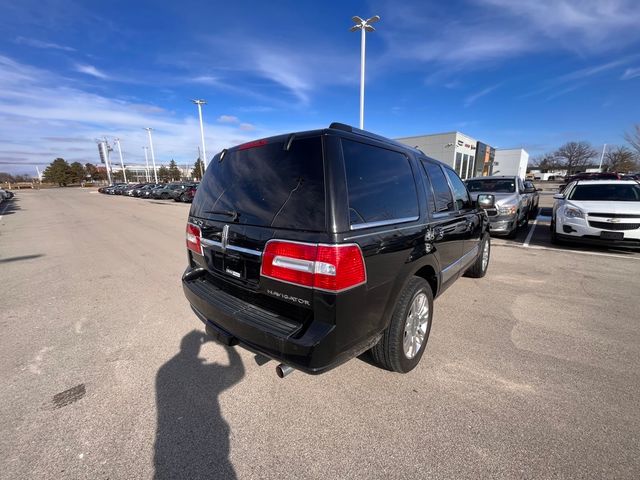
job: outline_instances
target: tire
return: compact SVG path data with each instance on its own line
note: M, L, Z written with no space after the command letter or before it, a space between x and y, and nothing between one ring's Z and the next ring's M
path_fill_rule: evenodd
M382 338L371 350L373 360L380 366L388 370L400 373L406 373L412 370L419 362L424 352L428 339L431 327L433 314L433 293L430 286L424 279L417 277L412 277L399 295L390 323L383 333ZM419 304L419 298L426 302L427 312L423 310L425 303L421 309L426 318L426 325L421 329L423 338L417 351L408 355L405 351L405 330L407 326L409 312L413 307L417 309L420 305L414 305L414 299ZM410 346L415 348L415 343Z
M481 278L485 276L489 266L491 249L490 242L490 237L487 233L483 239L480 245L480 252L478 257L469 269L465 272L464 276L472 278ZM484 256L485 248L487 249L487 253L486 262L484 260Z
M182 200L182 195L181 195L174 197L173 201L174 200L176 202L181 202Z
M533 209L530 210L529 214L529 218L533 220L538 217L537 216L539 211L539 208L537 204Z
M161 199L165 200L169 198L169 194L167 193L163 193L162 195L161 193L160 199Z

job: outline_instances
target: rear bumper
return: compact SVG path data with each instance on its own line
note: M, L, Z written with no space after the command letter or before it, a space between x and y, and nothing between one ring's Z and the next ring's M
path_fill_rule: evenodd
M230 344L238 343L253 351L259 353L309 374L319 374L331 369L369 349L377 342L376 338L343 351L337 351L337 330L335 325L316 320L312 320L304 324L261 308L232 295L224 291L205 279L206 272L188 267L182 279L184 293L192 308L201 321L215 330Z

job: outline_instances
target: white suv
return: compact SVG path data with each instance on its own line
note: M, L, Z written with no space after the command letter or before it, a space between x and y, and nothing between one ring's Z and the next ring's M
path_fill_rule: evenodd
M555 243L562 241L575 241L610 246L640 247L640 182L632 180L578 180L568 184L561 194L556 194L551 223L551 240Z

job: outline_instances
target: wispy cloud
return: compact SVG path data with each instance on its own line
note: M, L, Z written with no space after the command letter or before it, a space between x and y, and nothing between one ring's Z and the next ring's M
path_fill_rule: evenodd
M631 79L640 77L640 67L635 67L637 68L627 68L621 77L621 80L629 80Z
M541 87L521 95L520 99L551 92L547 100L553 99L587 85L586 80L593 77L606 73L623 66L635 59L638 55L634 55L599 64L593 65L587 67L572 71L549 80ZM573 85L563 88L562 87L571 82Z
M237 116L229 115L220 115L216 120L220 123L225 123L236 124L240 123L240 121Z
M77 83L52 71L23 64L5 56L0 56L0 130L5 138L0 145L0 163L13 164L12 171L26 171L32 168L26 166L47 164L54 158L60 156L70 161L97 162L97 152L94 140L104 136L121 138L126 162L133 164L144 164L143 145L147 144L146 132L142 128L149 126L154 128L153 138L158 162L163 164L173 158L181 162L192 162L196 155L196 147L200 141L197 115L181 116L153 105L111 98L79 88ZM247 134L249 123L224 124L214 123L205 123L206 144L214 151L248 140L256 134ZM274 132L256 129L261 136L268 136Z
M76 71L101 79L109 79L110 77L104 73L99 70L94 66L86 64L76 64L74 67Z
M500 83L493 85L487 87L481 90L466 97L464 104L465 107L469 107L479 99L489 94L500 87L505 82L500 82Z
M428 63L435 66L428 78L429 83L445 83L461 71L484 69L506 60L530 54L561 50L575 52L581 56L616 51L640 39L640 9L635 0L519 0L473 0L465 8L465 14L459 18L451 18L449 8L437 4L399 5L395 2L387 2L384 11L387 28L379 30L379 35L385 39L388 49L386 56L390 63L399 58Z
M585 86L586 84L584 81L579 83L575 83L571 85L564 88L556 88L551 94L546 97L546 101L549 101L565 95L572 92L577 90Z
M73 52L77 50L74 48L62 45L52 42L44 41L36 39L19 36L15 38L14 43L18 44L25 45L36 48L47 49L52 49Z
M335 45L315 42L302 47L265 37L261 38L255 37L251 43L236 34L228 32L224 35L217 35L204 40L219 53L216 62L209 67L217 73L210 75L217 85L224 84L223 88L232 89L242 88L246 91L253 91L254 96L261 95L266 100L288 106L308 106L312 101L314 94L323 88L338 85L357 84L357 69L353 67L353 58L355 51L344 52ZM202 84L209 75L203 77L194 76ZM273 95L274 87L278 88L283 92Z

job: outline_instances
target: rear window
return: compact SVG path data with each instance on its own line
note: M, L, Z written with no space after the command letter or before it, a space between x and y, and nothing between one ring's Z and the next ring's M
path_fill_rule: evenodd
M323 159L321 137L295 139L288 150L284 150L284 141L264 144L257 143L255 147L228 151L220 162L220 154L212 160L198 188L198 193L190 211L193 216L250 225L316 231L325 231L325 201Z
M636 184L604 184L582 185L578 184L568 196L568 200L587 201L631 201L640 202L640 185Z
M347 184L351 228L364 228L367 224L375 222L384 222L407 221L417 219L419 215L416 187L412 171L408 160L403 154L390 150L344 139L342 139L342 144Z

